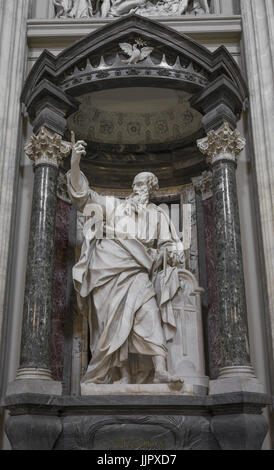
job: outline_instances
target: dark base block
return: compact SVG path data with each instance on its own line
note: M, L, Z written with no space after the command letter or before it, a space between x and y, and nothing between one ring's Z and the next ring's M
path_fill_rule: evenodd
M245 393L235 393L225 395L201 397L179 396L124 396L62 397L42 395L20 395L6 397L4 405L11 412L6 424L6 431L13 449L38 450L174 450L257 450L261 448L268 429L267 421L262 414L262 409L271 403L271 398L261 394Z

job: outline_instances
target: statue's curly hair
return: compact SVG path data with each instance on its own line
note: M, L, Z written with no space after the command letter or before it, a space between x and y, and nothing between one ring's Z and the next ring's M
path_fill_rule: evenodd
M151 192L157 191L159 188L159 182L157 176L150 172L141 172L143 173L139 173L134 179L133 184L133 186L135 182L137 177L139 178L141 176L146 178L146 182Z

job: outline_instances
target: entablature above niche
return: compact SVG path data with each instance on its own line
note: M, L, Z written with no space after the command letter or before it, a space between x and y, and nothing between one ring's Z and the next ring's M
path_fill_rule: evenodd
M231 16L210 14L212 15L188 16L178 18L163 18L153 17L153 19L179 33L186 34L191 38L206 46L211 50L215 50L220 44L225 44L229 51L235 54L239 54L239 44L242 34L242 18L238 15ZM55 54L60 53L64 48L69 46L86 35L91 33L102 27L112 23L116 19L108 18L98 18L86 20L68 19L64 20L56 19L28 19L27 32L28 45L31 51L30 55L32 59L38 58L42 50L46 48Z
M246 93L239 69L235 62L225 47L221 46L212 53L207 49L187 36L178 33L156 21L135 15L129 15L105 26L94 33L89 34L69 47L65 49L56 58L50 51L44 50L39 59L30 73L24 88L23 99L27 99L42 81L46 83L49 79L65 92L77 97L88 92L91 87L94 91L98 83L98 89L121 87L122 79L130 86L143 85L160 87L163 83L165 88L179 88L194 93L207 86L208 80L212 81L217 76L224 74ZM144 60L140 60L135 63L126 63L126 56L121 48L121 43L129 43L132 47L140 40L153 51Z

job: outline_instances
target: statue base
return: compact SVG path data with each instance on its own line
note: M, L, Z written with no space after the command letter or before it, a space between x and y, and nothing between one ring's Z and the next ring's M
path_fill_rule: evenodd
M208 377L199 377L197 378L185 379L184 383L177 382L166 384L95 384L88 381L81 383L81 396L104 395L155 395L153 396L162 395L175 395L198 396L205 396L208 392Z

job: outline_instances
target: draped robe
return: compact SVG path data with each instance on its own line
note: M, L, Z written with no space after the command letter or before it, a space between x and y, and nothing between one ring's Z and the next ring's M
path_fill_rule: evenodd
M91 217L88 218L83 230L84 236L80 259L73 269L73 278L81 311L88 315L90 334L90 346L92 358L83 381L90 381L94 383L109 383L119 378L119 369L130 363L134 383L143 383L153 370L152 356L167 356L167 342L171 340L176 332L176 326L171 303L179 288L177 267L166 266L164 270L156 275L154 271L156 261L160 251L168 249L184 250L182 244L174 228L165 212L153 204L144 205L138 213L141 222L139 227L143 228L148 217L152 220L146 233L136 234L134 238L118 225L113 238L106 238L106 234L110 233L108 225L116 214L124 214L125 202L115 197L111 208L107 207L107 198L90 189L85 177L81 172L81 188L76 192L72 185L69 172L67 176L69 194L73 203L80 212L87 215L90 204L95 204L102 209L104 233L97 237L100 226L91 231ZM135 213L130 217L136 217ZM165 238L160 237L163 233Z

